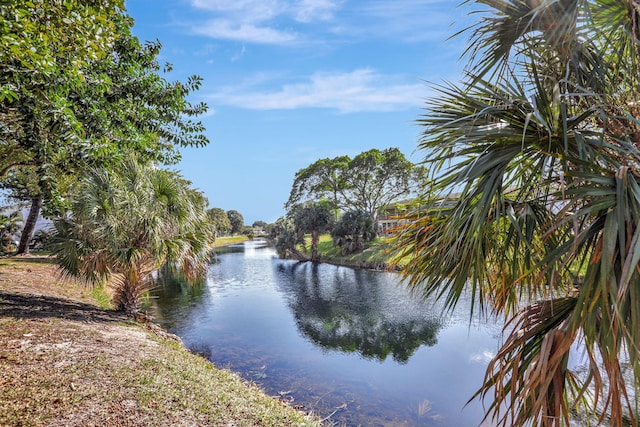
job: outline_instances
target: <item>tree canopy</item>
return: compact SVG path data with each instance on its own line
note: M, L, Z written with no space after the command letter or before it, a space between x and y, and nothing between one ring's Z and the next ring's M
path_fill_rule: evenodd
M299 204L309 201L328 200L334 210L363 210L376 219L379 208L399 198L408 196L420 183L416 178L420 176L421 169L415 166L396 148L389 148L384 150L372 149L359 154L352 159L347 156L341 156L330 159L321 159L296 173L289 198L285 205L288 210Z
M244 217L236 210L230 210L226 212L226 213L231 226L230 232L233 234L238 234L242 232L245 226L244 221Z
M109 0L80 2L72 1L39 1L3 4L0 73L0 117L4 125L0 131L0 151L3 155L0 173L4 186L16 191L13 196L32 201L32 214L26 221L20 248L25 251L33 228L31 218L37 218L41 204L49 216L65 208L65 192L73 181L84 169L96 166L110 167L120 161L125 151L136 152L140 159L157 160L167 163L175 162L179 157L176 147L192 145L199 146L207 143L202 124L188 119L205 111L205 104L191 105L186 97L201 84L197 76L190 77L186 83L166 81L161 75L161 68L157 61L160 45L157 41L142 44L130 33L133 22L124 12L122 2ZM170 70L166 65L162 72Z
M54 253L64 273L84 279L92 283L110 283L115 287L114 298L117 308L133 314L139 307L142 293L150 288L154 281L152 273L164 265L177 269L187 278L195 278L204 271L208 262L214 231L205 214L206 199L198 192L190 188L190 184L177 173L158 168L153 165L138 163L134 156L117 167L110 170L94 168L73 187L73 202L70 215L54 222L56 230Z
M504 343L490 364L479 396L493 398L487 415L500 425L568 426L572 413L580 412L617 426L638 424L637 398L640 387L640 222L640 138L638 96L640 89L640 22L637 2L618 0L481 0L487 11L469 30L468 64L464 80L433 87L437 94L428 100L424 115L417 121L424 129L419 145L433 181L422 208L407 217L408 223L397 239L399 254L410 259L403 272L410 285L425 295L436 295L453 307L464 292L470 292L478 308L504 314L509 319ZM570 356L584 356L584 373L571 371Z
M377 228L375 222L369 213L358 210L352 210L343 214L333 228L331 234L335 242L343 247L343 254L354 252L364 248L364 242L372 241L377 235Z
M232 226L228 216L226 212L221 208L211 208L207 210L207 216L209 220L213 226L217 237L229 234L232 230Z
M296 231L300 234L310 233L312 238L311 247L311 261L320 261L318 250L319 240L320 234L330 230L333 224L333 214L329 202L309 202L296 206L293 210L291 214Z

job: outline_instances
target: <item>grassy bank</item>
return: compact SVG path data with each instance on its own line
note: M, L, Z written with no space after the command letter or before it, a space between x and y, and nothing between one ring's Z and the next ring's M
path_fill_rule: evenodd
M352 267L382 270L394 270L396 267L392 264L387 239L383 237L379 237L373 241L365 244L364 250L351 254L343 255L341 246L334 246L331 236L328 234L320 236L319 252L321 257L321 262ZM310 239L309 237L307 248L308 253L310 253Z
M317 421L270 397L232 372L218 369L206 360L187 351L177 339L151 324L138 324L113 311L101 308L105 303L99 292L92 291L76 281L58 279L54 265L44 258L0 259L0 372L0 425L23 426L62 425L69 426L102 425L194 426L198 425L229 426L287 426L320 425Z
M233 236L225 236L216 238L215 242L215 246L218 247L226 246L243 242L249 240L248 236L242 235L235 235Z

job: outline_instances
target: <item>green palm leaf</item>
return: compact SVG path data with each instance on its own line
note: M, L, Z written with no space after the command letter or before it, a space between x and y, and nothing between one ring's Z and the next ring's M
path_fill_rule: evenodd
M425 153L424 164L431 172L431 185L419 209L410 213L395 239L396 254L405 261L404 277L416 292L441 298L452 308L467 291L474 297L474 309L495 311L509 318L506 341L489 367L478 397L493 398L488 415L502 425L568 425L572 412L580 410L616 425L637 422L640 381L640 124L639 84L640 4L633 0L483 0L475 2L493 9L471 28L468 72L462 84L438 85L418 123L425 129L418 147ZM585 376L573 375L566 363L579 336L588 363Z

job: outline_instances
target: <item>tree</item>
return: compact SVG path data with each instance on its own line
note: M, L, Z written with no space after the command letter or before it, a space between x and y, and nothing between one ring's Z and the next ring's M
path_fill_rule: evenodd
M218 237L229 234L231 231L232 227L226 212L220 208L212 208L207 211L207 216L209 220L215 229L216 237Z
M34 250L39 251L48 250L52 242L53 234L52 230L40 229L33 234L32 243Z
M332 233L333 240L343 247L343 254L351 253L364 248L364 242L372 241L376 236L376 223L368 212L356 210L345 212L333 228Z
M0 119L4 125L0 133L0 151L3 155L0 165L0 178L13 168L19 166L37 166L40 187L42 192L52 197L56 196L52 173L55 154L51 152L50 141L61 140L68 142L71 135L78 135L66 98L69 89L83 80L82 68L90 61L102 60L115 38L114 20L121 14L124 7L122 0L78 1L53 1L35 0L30 2L4 2L0 8ZM30 214L25 224L18 252L28 251L28 244L37 216ZM41 200L34 196L32 202L32 210L39 209Z
M20 224L23 220L21 211L16 211L6 215L0 213L0 253L7 253L16 249L13 236L20 228Z
M300 203L311 200L316 201L325 199L331 202L337 218L339 209L343 207L343 199L342 192L348 187L345 178L351 159L347 156L340 156L332 159L327 158L318 160L309 166L300 170L296 173L288 201L285 205L285 209L289 210Z
M347 186L344 195L346 201L345 205L354 210L361 210L367 213L375 220L378 214L378 210L382 207L401 197L409 195L412 188L412 174L414 167L397 148L389 148L381 151L374 149L361 153L352 159L346 176Z
M374 149L361 153L352 159L347 156L342 156L331 159L321 159L296 173L291 192L285 207L288 211L298 204L309 201L327 200L335 211L336 220L340 210L362 210L368 212L375 220L379 208L403 196L407 196L422 183L413 179L420 179L423 168L413 166L397 148L381 150Z
M489 14L472 27L466 78L461 83L438 86L418 124L425 127L419 145L433 181L422 208L408 216L409 222L397 239L398 255L410 257L403 274L414 289L443 298L451 308L464 292L471 291L478 308L504 314L508 318L505 342L491 363L477 396L494 398L488 413L499 425L567 426L572 412L581 411L617 426L638 424L637 398L640 387L640 270L637 265L640 258L640 135L638 95L640 91L640 30L636 1L559 0L551 1L498 0L477 2L490 7ZM581 375L569 370L568 360L575 351L586 355L586 372Z
M320 234L330 230L333 224L333 215L331 205L326 202L321 202L313 203L309 202L295 207L292 214L294 224L297 231L301 233L310 233L312 238L311 249L311 261L319 261L320 259L318 251L319 239Z
M200 77L192 76L184 83L167 81L161 76L157 59L160 49L159 42L141 44L131 33L132 20L115 6L121 2L86 2L106 5L96 11L79 2L65 2L62 12L58 1L50 2L38 2L24 9L32 13L19 13L14 16L21 20L19 24L4 26L10 30L2 41L10 45L16 34L10 32L28 28L47 28L58 18L65 22L64 12L79 21L64 29L72 34L66 37L58 32L37 32L31 39L33 46L24 45L0 64L0 84L11 89L0 102L0 116L8 125L3 133L2 152L10 153L13 160L0 164L3 174L0 179L12 181L11 174L21 173L33 177L30 186L34 190L26 197L33 203L22 234L19 252L26 252L41 205L49 216L65 209L65 191L73 180L82 175L84 169L95 166L109 167L121 160L124 152L136 152L142 158L172 163L179 159L178 146L203 145L207 143L202 124L193 122L188 118L205 112L206 104L193 105L186 100L189 93L200 86ZM31 55L22 53L38 46L38 39L57 38L74 45L53 46L69 54L67 58L55 50L42 70L32 71ZM103 28L96 28L87 35L81 26L87 20L95 26L102 22ZM89 36L101 41L90 55L83 46L94 43ZM88 55L79 60L74 54ZM83 16L95 12L97 16Z
M240 234L243 230L245 225L243 216L236 210L230 210L226 212L228 218L231 225L231 230L230 230L232 234Z
M249 226L244 226L241 233L249 238L249 240L253 240L255 237L254 231L253 227Z
M190 188L189 183L177 173L157 168L152 164L141 164L133 157L116 170L94 169L74 187L74 199L69 217L54 221L56 231L54 253L60 266L66 274L81 278L95 284L110 283L114 288L114 301L117 307L128 314L135 314L140 304L141 295L153 285L153 272L166 265L177 270L187 278L194 279L206 269L214 233L204 210L206 201L200 193Z
M252 225L252 227L256 228L260 228L264 229L268 225L266 222L259 220L258 221L254 221L254 222Z
M276 250L279 256L283 258L289 258L294 257L300 260L305 260L308 258L298 250L297 246L304 243L304 239L300 237L292 220L285 218L279 218L273 225L270 234L270 238L275 241Z

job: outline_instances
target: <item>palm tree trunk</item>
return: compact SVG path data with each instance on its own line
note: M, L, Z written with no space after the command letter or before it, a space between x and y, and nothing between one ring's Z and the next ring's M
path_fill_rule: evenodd
M23 229L17 252L18 255L23 254L29 254L29 243L31 240L40 211L42 204L42 197L36 197L31 200L31 205L29 213Z
M316 229L311 232L312 239L312 243L311 247L312 253L311 260L315 262L315 261L319 261L318 247L319 245L319 233Z

